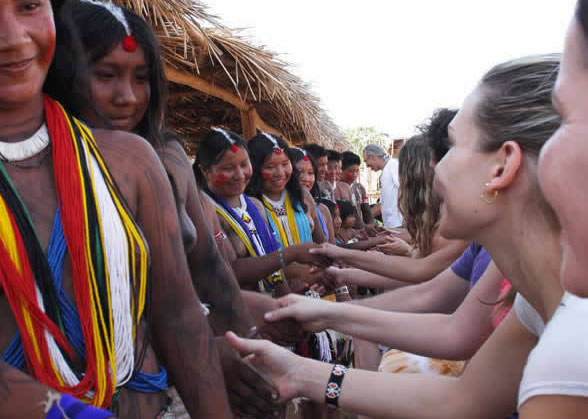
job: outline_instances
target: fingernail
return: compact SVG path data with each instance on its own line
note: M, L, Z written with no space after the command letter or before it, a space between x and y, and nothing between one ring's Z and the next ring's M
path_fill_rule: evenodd
M265 319L268 320L272 318L272 314L268 312L269 313L265 313L264 316Z
M273 416L276 417L278 417L280 415L280 411L278 410L274 410L273 412Z
M272 392L271 397L273 400L277 400L279 398L279 394L275 392Z

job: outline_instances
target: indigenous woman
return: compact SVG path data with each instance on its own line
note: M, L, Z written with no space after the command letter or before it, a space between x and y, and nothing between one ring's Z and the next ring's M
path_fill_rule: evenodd
M584 356L588 326L578 318L586 313L585 300L567 294L564 298L559 278L560 256L560 229L556 216L543 198L537 178L537 160L541 147L559 125L559 119L551 107L551 94L558 68L558 56L525 58L502 64L490 70L466 100L450 127L451 149L436 166L435 189L443 200L440 231L445 237L475 240L485 247L498 267L520 293L507 317L473 357L460 377L427 376L404 374L378 374L329 366L296 357L268 343L242 340L231 334L231 339L240 351L271 370L283 397L305 396L317 401L322 400L365 415L383 417L433 417L438 418L507 417L519 404L521 418L585 416L588 410ZM308 322L308 327L316 331L330 324L331 310L339 305L325 302L303 301L293 297L284 297L282 313ZM552 340L560 331L575 339L575 345L561 349L561 339ZM580 55L576 61L563 62L585 71ZM575 327L570 329L566 323L570 314ZM565 352L564 357L554 356L560 350ZM576 50L578 54L585 53L583 47Z
M248 142L249 154L253 170L251 179L246 190L247 195L254 197L263 202L271 228L281 247L287 248L292 245L313 241L319 243L325 241L324 236L317 217L313 199L309 193L301 188L298 178L298 171L292 164L287 143L282 139L272 134L263 133L255 136ZM298 265L289 268L286 274L291 289L295 292L300 292L305 288L304 281L308 287L316 282L318 278L323 276L322 272L315 274L309 274L308 267Z
M319 263L322 259L312 259L307 250L316 246L313 242L306 242L284 248L279 247L267 220L267 215L261 202L243 194L253 174L245 141L237 134L215 127L200 140L195 164L199 181L213 202L219 220L229 239L234 255L231 259L232 265L243 288L252 289L271 294L282 295L289 293L289 288L284 280L281 269L292 262L307 263Z
M33 2L2 0L0 4L0 85L1 191L0 302L3 328L0 336L2 380L9 395L2 402L2 416L17 417L41 416L43 411L54 417L94 417L70 395L100 407L115 409L120 417L154 417L166 410L164 365L189 403L189 411L195 416L229 417L228 407L214 342L190 280L184 256L177 218L167 215L176 213L168 181L151 146L137 136L117 131L90 130L57 102L40 92L55 50L55 29L49 0ZM178 359L177 353L191 353L190 359ZM158 347L158 360L147 336ZM53 87L51 78L47 82L48 91Z
M335 237L332 218L329 209L323 204L319 203L320 199L320 189L317 180L318 168L315 159L310 153L303 149L296 147L290 147L290 153L294 164L299 173L299 178L300 186L310 193L315 203L317 218L323 233L328 242L335 244Z
M145 137L155 148L163 164L172 187L186 255L196 290L212 308L209 318L214 331L220 334L230 328L235 328L247 335L252 324L232 272L220 256L206 222L190 164L178 136L161 128L165 116L166 94L166 82L161 62L159 46L151 30L144 20L127 10L108 3L70 2L64 6L58 28L58 48L50 79L53 83L52 91L67 103L76 104L77 113L93 127L118 129L137 133ZM240 393L240 387L256 388L254 399L248 406L264 406L265 410L272 409L271 402L265 403L263 395L272 391L269 385L236 358L223 340L219 340L226 382L232 390L231 394ZM84 50L82 56L72 60L71 53L75 48L78 37ZM89 78L79 77L87 64ZM243 374L247 376L248 385L244 384ZM246 396L238 400L249 400ZM234 410L239 408L233 403Z

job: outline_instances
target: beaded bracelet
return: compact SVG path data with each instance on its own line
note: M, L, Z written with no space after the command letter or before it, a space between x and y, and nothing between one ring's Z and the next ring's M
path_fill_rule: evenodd
M347 369L344 365L339 364L335 364L332 369L326 388L325 393L325 402L328 407L338 408L338 402L341 391L342 382Z
M336 289L335 292L336 295L348 294L349 292L349 290L347 286L345 285Z
M283 248L280 248L278 251L281 268L281 269L285 269L286 266L285 261L283 250Z

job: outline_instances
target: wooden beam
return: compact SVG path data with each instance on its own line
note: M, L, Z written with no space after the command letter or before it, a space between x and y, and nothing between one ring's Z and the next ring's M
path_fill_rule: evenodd
M290 145L292 144L290 140L282 133L280 131L269 125L260 117L256 109L252 108L249 113L252 114L255 122L255 128L261 131L277 135L284 139Z
M238 108L241 112L241 120L243 135L247 140L257 133L257 129L280 136L291 145L292 143L287 137L278 130L265 123L258 113L254 106L241 100L238 96L220 87L210 83L198 76L186 71L182 71L166 66L165 70L168 80L172 82L188 86L194 89L218 98Z
M254 108L247 111L240 111L241 116L242 136L247 141L255 135L256 135L255 119L253 113Z
M224 101L229 103L243 111L247 111L251 106L251 105L243 101L235 94L221 87L211 84L200 77L187 71L182 71L166 66L165 69L166 74L169 81L191 87L196 90L203 92L221 99Z

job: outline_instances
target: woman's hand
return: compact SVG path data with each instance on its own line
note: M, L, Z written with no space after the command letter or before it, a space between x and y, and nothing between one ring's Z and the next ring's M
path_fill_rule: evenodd
M412 252L413 247L405 241L400 238L392 236L386 236L386 243L377 245L377 249L383 253L389 255L406 256L410 256Z
M253 369L257 371L275 386L279 392L278 399L279 402L285 402L301 395L300 385L296 383L296 371L301 370L301 362L305 361L291 352L268 341L264 340L253 340L240 338L232 332L227 332L225 336L227 340L244 358L244 362L249 363Z
M330 266L331 262L329 258L316 254L310 253L310 249L320 248L320 246L312 242L306 242L284 248L284 253L286 257L286 263L299 262L297 263L323 267L324 268Z
M314 248L309 250L310 253L314 255L319 255L328 258L332 261L337 262L343 262L342 260L346 254L347 254L348 250L328 243L324 243L320 247Z
M305 330L313 332L318 332L330 327L330 319L334 314L336 307L336 303L292 294L277 300L280 307L276 310L266 313L264 317L267 322L274 322L283 320L288 318L297 320Z

